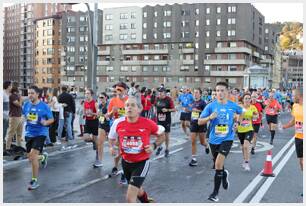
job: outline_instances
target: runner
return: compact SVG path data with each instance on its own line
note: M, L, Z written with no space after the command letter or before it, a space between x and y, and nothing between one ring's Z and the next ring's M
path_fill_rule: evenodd
M209 154L209 147L205 137L207 129L207 125L205 124L201 126L198 125L198 119L200 115L200 113L205 109L206 105L205 101L201 99L202 91L199 87L198 89L194 89L194 94L195 100L192 105L191 125L190 131L191 131L192 152L192 158L189 164L189 166L197 166L197 161L196 156L197 151L196 144L197 136L198 136L200 140L200 144L204 146L206 154Z
M294 90L294 100L295 104L293 106L292 113L292 117L291 121L284 125L283 124L283 129L285 129L295 126L295 144L297 157L299 160L300 167L303 172L303 88L296 88L298 89Z
M219 189L222 181L222 185L225 190L229 189L229 184L228 180L229 172L224 169L224 161L230 150L234 139L234 128L232 127L237 127L237 123L234 122L234 114L242 114L242 108L235 103L228 100L228 87L227 83L223 82L218 82L216 85L217 100L207 105L203 112L202 112L198 121L198 124L201 125L205 124L210 120L211 127L209 141L212 154L215 160L215 165L214 190L208 199L215 202L219 201L218 197Z
M97 139L98 133L99 122L98 117L98 104L93 98L94 93L92 89L86 89L85 94L86 99L84 103L83 114L85 115L85 119L84 136L85 141L92 141L93 145L93 149L96 150L97 145L99 144L99 140ZM96 162L92 165L95 167L99 167L103 166L101 162L96 158ZM92 137L89 136L92 135Z
M271 135L270 144L273 145L274 135L275 137L275 132L277 125L278 112L281 110L281 106L278 102L274 97L275 93L272 89L269 94L269 99L266 100L264 104L266 105L265 107L266 119L269 126L269 128Z
M109 118L107 115L107 101L108 95L107 97L106 93L101 93L99 96L99 98L100 102L98 106L99 110L98 116L99 122L99 130L98 128L99 137L97 141L96 159L96 163L93 165L95 168L104 166L103 165L102 163L103 155L104 144L106 137L106 136L110 129L110 125Z
M126 117L122 117L114 121L109 134L110 145L110 149L112 156L116 153L114 149L115 142L119 140L120 153L122 154L122 168L129 184L126 195L127 202L131 203L135 203L137 198L142 203L149 203L155 201L147 195L142 186L149 169L150 161L149 162L150 154L164 141L165 135L163 126L159 126L151 120L140 116L142 106L135 97L129 97L125 104ZM156 135L157 139L154 143L150 144L150 135Z
M39 162L45 169L47 165L48 153L42 153L43 151L44 142L46 138L49 133L48 128L54 121L51 110L47 104L39 100L38 96L40 92L39 88L36 86L31 86L28 90L28 96L29 100L24 104L22 112L24 117L26 121L25 134L26 146L27 156L32 166L32 178L28 187L29 190L33 190L39 187L38 180L39 166Z
M242 96L242 100L243 104L241 105L243 109L244 113L240 116L238 124L239 124L237 132L238 136L239 139L242 146L242 150L244 162L243 162L242 166L245 170L246 171L250 171L250 164L249 166L250 156L249 148L253 137L253 133L252 120L253 118L257 118L258 114L256 107L253 105L251 105L251 95L250 93L246 93Z
M156 100L157 119L157 123L158 125L162 125L165 129L165 143L166 147L165 152L165 157L168 157L169 155L169 135L171 128L171 112L174 112L175 110L173 100L168 96L166 96L166 89L164 88L159 88L158 90L159 94L158 98ZM156 155L159 155L162 149L162 146L160 146L157 150Z
M116 95L116 96L111 99L108 106L107 115L110 118L112 118L110 125L112 125L112 122L116 119L125 115L125 110L124 106L126 101L128 97L127 95L127 91L126 91L128 87L127 86L124 82L120 82L115 85L114 84ZM117 154L119 155L114 158L114 166L112 169L112 174L117 176L119 163L121 157L120 153ZM122 174L120 182L122 184L127 184L127 182L123 174Z
M258 96L256 92L253 92L251 97L252 101L252 106L253 104L256 108L258 113L257 117L258 118L254 117L252 122L254 131L252 142L252 145L251 154L253 154L254 156L255 152L256 144L257 140L257 136L259 132L260 127L262 122L262 111L263 111L260 100L258 103Z
M178 98L179 103L181 103L182 109L180 117L181 125L184 132L187 137L189 136L188 132L187 131L187 127L190 128L191 112L191 105L194 101L193 95L189 93L187 88L185 87L183 87L183 94L181 94Z

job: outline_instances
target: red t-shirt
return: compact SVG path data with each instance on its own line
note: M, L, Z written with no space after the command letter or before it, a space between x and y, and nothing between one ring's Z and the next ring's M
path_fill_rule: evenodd
M263 111L261 104L259 102L255 102L257 103L253 104L256 108L258 112L259 115L257 119L253 119L252 123L255 124L260 124L262 119L262 109Z
M271 115L272 116L277 115L277 113L280 109L281 111L282 106L280 105L276 99L273 99L271 103L270 102L269 98L268 100L266 100L264 104L268 106L265 107L265 112L267 115Z
M150 135L157 135L159 131L158 125L151 120L141 117L138 118L137 122L133 123L129 123L125 117L120 117L119 119L115 120L110 130L109 135L109 139L115 139L119 138L119 145L120 151L122 158L128 162L132 162L133 163L142 161L150 158L150 154L145 152L144 147L145 146L150 144Z
M143 95L141 95L141 101L143 108L144 111L148 111L150 110L152 105L151 102L151 97L152 96L148 95L146 97Z
M85 101L84 106L85 114L84 112L85 116L85 119L88 120L92 120L96 119L96 115L90 115L89 112L97 113L95 112L97 112L96 109L95 105L96 101L94 100L93 100L89 102L87 101Z

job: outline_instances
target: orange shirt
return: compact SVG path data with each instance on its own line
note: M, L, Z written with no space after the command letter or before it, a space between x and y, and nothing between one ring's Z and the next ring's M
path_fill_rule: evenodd
M295 119L295 138L302 139L303 139L303 105L298 104L294 104L293 107L292 111L292 115Z
M268 105L265 107L265 111L266 115L272 115L270 116L277 115L277 113L280 109L281 111L282 106L280 105L276 99L272 100L271 104L270 101L271 100L266 100L265 103L265 105Z
M111 99L108 106L108 113L112 111L113 107L117 107L118 108L118 112L116 112L113 114L115 119L119 118L120 117L125 115L125 102L128 98L129 97L125 97L122 101L120 98L116 97L115 97Z

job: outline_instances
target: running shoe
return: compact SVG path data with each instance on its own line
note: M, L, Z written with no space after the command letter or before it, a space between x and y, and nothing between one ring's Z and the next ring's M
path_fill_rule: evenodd
M229 174L228 170L224 170L223 174L222 185L225 190L227 190L229 187L229 182L228 178Z
M210 150L209 147L206 147L205 150L206 154L209 154Z
M255 148L252 147L251 152L252 155L256 154L255 153Z
M123 185L127 185L128 183L124 175L125 174L121 174L120 182L119 183Z
M270 145L273 145L273 140L270 140Z
M53 144L57 145L61 145L62 143L59 141L57 141Z
M117 175L118 171L119 170L115 167L112 168L112 173L113 175Z
M250 167L249 163L245 163L245 168L244 166L245 171L250 171Z
M41 164L43 168L46 168L47 166L48 157L48 153L47 152L43 152L43 154L41 154L45 157L43 158L45 159L41 160Z
M189 166L194 167L192 166L197 166L198 164L196 159L191 159L190 164L189 162Z
M97 159L93 165L94 168L103 167L103 165L102 161L98 160Z
M155 201L153 198L149 197L148 198L148 203L154 203Z
M218 196L216 196L218 195L213 193L209 196L208 200L210 200L214 202L218 202L219 200Z
M40 185L39 185L37 180L31 180L28 187L28 190L33 190L37 189Z
M169 150L167 148L165 151L165 156L166 158L169 157Z
M163 148L162 147L161 145L160 148L159 146L156 152L156 156L160 155L161 152Z

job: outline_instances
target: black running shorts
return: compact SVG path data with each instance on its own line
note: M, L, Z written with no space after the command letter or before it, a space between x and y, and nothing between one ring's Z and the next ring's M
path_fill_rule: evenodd
M171 127L171 122L164 121L162 122L158 121L157 124L162 126L166 129L165 130L166 133L170 133Z
M205 133L207 130L207 126L206 124L199 126L197 122L198 121L192 121L190 125L190 132L193 133Z
M217 156L219 152L220 153L226 157L230 151L233 141L231 140L229 141L224 141L220 144L210 144L211 151L213 156L214 156L214 160Z
M29 153L30 153L31 149L34 149L40 151L40 153L42 153L44 144L46 137L47 136L39 136L35 137L25 137L26 143L26 152Z
M295 138L295 142L296 152L298 158L303 158L303 139Z
M191 121L191 112L181 112L180 119L182 121Z
M266 115L266 119L268 124L273 123L273 124L277 124L277 121L278 115Z
M253 124L254 133L258 133L260 128L260 124Z
M95 136L98 136L99 120L97 119L93 120L86 120L85 126L84 129L84 134L91 134Z
M128 182L128 184L132 185L138 188L140 188L142 185L149 170L150 165L150 161L149 160L145 160L140 162L134 163L130 163L126 161L122 158L122 166L124 174Z
M253 131L247 131L249 132L241 133L237 133L238 135L238 137L240 141L241 145L245 144L244 143L244 140L248 140L250 142L252 141L253 135Z

